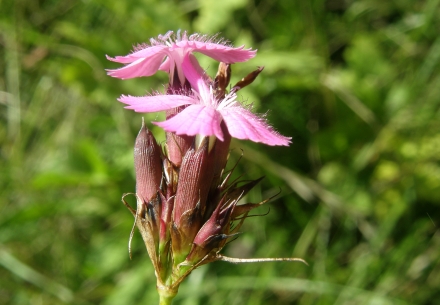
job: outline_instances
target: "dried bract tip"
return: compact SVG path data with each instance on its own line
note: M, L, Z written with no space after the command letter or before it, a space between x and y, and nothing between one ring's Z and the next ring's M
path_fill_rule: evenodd
M237 82L233 88L236 92L237 91L243 88L252 83L263 70L264 69L264 65L263 67L257 67L257 69L252 72L238 82Z
M229 84L231 76L231 66L232 65L221 62L220 61L217 74L215 78L214 85L216 92L216 96L219 100L220 99L224 98L225 96L226 89Z

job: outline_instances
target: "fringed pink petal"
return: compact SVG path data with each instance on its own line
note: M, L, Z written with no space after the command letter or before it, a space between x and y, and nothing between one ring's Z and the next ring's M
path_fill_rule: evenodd
M139 97L122 95L118 100L123 103L127 104L126 109L131 109L137 112L155 112L162 111L194 103L194 99L188 96L182 95L156 95Z
M162 63L159 68L159 70L167 72L169 72L171 68L171 63L169 57L166 57L166 58Z
M165 55L160 53L148 58L140 58L125 66L121 68L112 70L110 69L107 70L107 74L113 77L124 79L145 76L150 76L156 73L161 65Z
M164 56L166 55L165 50L166 49L168 49L168 46L160 45L156 45L158 46L148 46L141 50L132 53L125 56L117 56L113 58L109 56L106 55L106 58L111 61L126 64L131 63L141 58L147 58L155 56L160 53Z
M187 135L191 136L196 135L209 136L214 135L222 141L223 141L223 133L221 130L220 124L222 120L220 113L211 107L206 107L201 105L193 104L184 109L184 110L173 117L163 122L155 122L153 123L161 127L166 131L170 132L174 132L178 135Z
M272 146L280 145L283 146L288 146L292 138L283 136L277 132L267 123L265 119L258 116L246 109L241 107L231 107L229 108L225 108L220 111L231 136L240 139L245 139L266 144Z
M211 105L212 95L210 94L210 90L207 84L207 80L204 74L201 74L200 67L198 63L196 58L192 55L187 55L184 59L182 65L182 69L184 74L186 78L194 89L199 93L202 100L201 102L205 105Z
M185 40L176 42L176 46L184 48L192 49L193 52L198 52L208 56L218 61L231 64L231 63L242 62L246 61L252 58L256 55L256 50L248 49L244 49L244 46L238 47L233 47L221 44L211 42L195 41L191 41Z

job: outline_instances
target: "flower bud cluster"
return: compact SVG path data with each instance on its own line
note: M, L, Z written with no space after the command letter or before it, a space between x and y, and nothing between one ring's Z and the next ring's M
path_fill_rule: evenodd
M217 260L219 256L219 252L231 238L236 234L248 212L260 204L236 204L259 180L243 183L229 183L230 172L225 172L231 138L224 123L221 126L224 137L223 141L211 137L181 136L168 132L166 142L163 148L158 145L153 135L143 123L135 142L134 154L136 177L137 210L129 208L136 220L136 225L141 233L158 277L158 286L162 285L164 288L177 287L184 278L196 267ZM239 218L243 219L234 226L234 222ZM214 88L220 92L225 88Z

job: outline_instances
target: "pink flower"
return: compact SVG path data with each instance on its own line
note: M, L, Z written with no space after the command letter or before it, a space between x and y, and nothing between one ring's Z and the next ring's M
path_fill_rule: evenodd
M220 39L216 41L216 37L210 37L206 35L193 34L189 36L185 30L181 36L180 29L175 37L172 30L164 35L159 35L157 40L150 39L150 45L145 44L136 47L134 52L126 56L117 56L114 58L107 56L107 59L115 62L122 63L127 65L121 68L107 71L110 76L123 79L145 76L150 76L154 74L159 70L169 72L171 82L176 69L180 81L182 85L185 81L181 65L185 56L193 52L199 52L221 62L228 63L242 62L254 57L256 53L256 50L246 49L243 46L235 48L227 44L226 41Z
M264 117L255 115L250 111L250 107L244 108L237 100L237 96L234 90L221 99L216 98L214 93L212 87L208 86L206 78L198 72L191 61L196 59L188 55L183 60L182 65L182 69L186 78L190 83L193 89L192 95L181 95L177 94L148 96L141 97L123 96L118 100L129 105L125 108L134 110L137 112L156 112L186 105L187 107L169 119L162 122L155 122L155 124L161 127L168 132L173 132L179 135L190 135L215 136L223 142L224 136L220 125L223 120L231 136L240 139L247 139L256 142L260 142L269 145L281 145L288 146L291 138L283 136L276 132L266 121Z

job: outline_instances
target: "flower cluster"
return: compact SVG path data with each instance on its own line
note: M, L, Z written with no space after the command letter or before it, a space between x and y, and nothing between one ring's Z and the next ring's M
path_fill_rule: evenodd
M134 155L136 175L136 188L137 206L135 210L123 200L135 218L135 223L142 236L156 272L158 290L162 300L170 300L174 297L181 282L192 270L203 264L218 260L229 260L219 253L226 243L234 237L250 210L264 203L237 204L239 200L261 179L244 182L229 182L231 173L225 171L231 138L245 139L270 145L289 145L290 138L280 135L267 122L264 116L254 114L250 106L244 106L237 99L237 91L253 82L263 68L258 68L229 88L232 64L249 60L255 56L256 51L242 47L234 47L220 39L196 34L192 35L180 31L175 35L172 31L150 40L150 44L138 46L132 54L107 59L126 65L121 68L108 71L108 75L122 79L152 75L160 70L169 73L169 83L165 94L154 93L141 97L122 95L119 99L129 109L139 112L166 111L166 121L154 123L166 131L166 142L163 150L157 143L153 135L143 123L135 144ZM193 52L199 52L220 62L216 78L210 78L200 66Z

